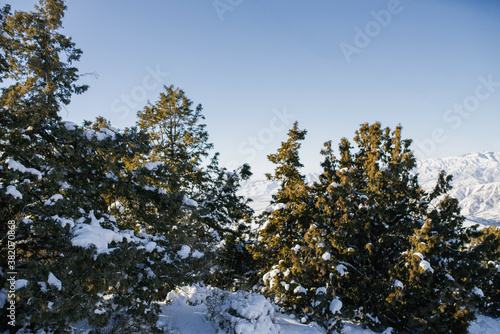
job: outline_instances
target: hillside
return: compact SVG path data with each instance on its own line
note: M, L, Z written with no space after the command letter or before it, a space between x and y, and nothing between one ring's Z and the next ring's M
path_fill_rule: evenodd
M462 209L462 213L469 221L489 225L500 225L500 152L482 152L480 153L472 153L461 156L442 158L430 158L419 162L416 171L419 176L419 181L424 190L430 190L434 186L440 171L444 170L449 174L453 175L453 188L449 195L459 199ZM266 180L252 180L245 183L238 193L253 200L251 206L257 212L264 210L269 204L272 195L277 191L280 184ZM318 173L306 174L308 184L318 180Z

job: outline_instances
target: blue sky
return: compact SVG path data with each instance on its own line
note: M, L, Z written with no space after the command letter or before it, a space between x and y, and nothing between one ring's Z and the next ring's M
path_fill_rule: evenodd
M101 115L109 119L115 127L122 128L135 125L137 112L149 101L155 102L164 84L179 86L195 104L202 103L211 142L220 153L222 162L231 165L249 162L257 176L274 169L265 157L276 150L295 120L309 132L300 153L306 172L318 170L323 141L332 140L336 145L342 137L352 138L361 123L379 121L392 128L400 124L404 127L403 137L415 139L414 148L418 158L453 156L476 151L500 151L500 1L432 0L295 1L231 0L183 1L164 0L134 1L69 0L63 29L84 52L79 67L81 73L96 73L82 78L92 88L83 95L75 97L61 116L78 123ZM11 3L13 9L31 9L36 0L17 0Z

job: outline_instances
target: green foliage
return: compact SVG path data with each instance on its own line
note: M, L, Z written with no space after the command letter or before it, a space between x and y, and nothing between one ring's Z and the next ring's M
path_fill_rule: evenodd
M208 134L205 129L206 125L199 122L205 118L202 114L202 106L198 105L194 110L192 106L192 101L187 98L184 91L171 85L172 86L164 86L165 92L160 93L160 99L154 104L149 103L143 110L139 111L137 115L139 119L138 124L140 128L145 130L149 133L153 148L150 161L161 161L167 164L173 173L179 176L179 186L183 189L188 188L199 176L198 169L202 158L207 156L213 145L207 142Z
M297 121L288 134L288 140L282 143L276 154L269 155L268 159L277 165L274 175L267 174L268 179L280 182L280 187L276 195L273 195L272 209L265 212L260 216L261 226L258 236L258 242L250 249L260 270L260 274L266 286L264 292L274 297L276 302L289 311L302 315L307 314L311 304L306 291L314 287L314 278L304 279L311 268L305 260L310 252L305 235L313 221L312 212L313 203L310 194L311 188L305 183L305 179L299 170L302 166L299 160L300 143L305 137L307 131L298 129Z
M265 287L263 291L274 298L283 307L301 317L319 322L331 330L340 330L340 320L348 318L376 330L391 327L398 332L410 333L431 332L465 333L478 305L489 306L492 311L496 304L491 297L480 297L485 289L497 296L493 283L498 277L497 262L492 263L491 259L498 259L498 237L490 233L482 233L474 228L464 228L457 200L445 195L450 189L451 177L442 172L433 191L427 193L418 185L418 176L413 173L416 161L410 148L411 140L401 140L401 126L392 131L377 124L363 124L354 137L355 147L344 137L339 146L339 159L335 156L330 142L326 142L322 153L325 158L319 182L308 187L298 169L301 165L298 159L299 140L304 139L305 131L299 131L296 123L276 155L269 155L270 160L278 165L271 179L281 181L281 187L274 198L275 210L264 214L258 241L251 251L261 269L260 274Z
M211 162L203 172L203 181L194 198L198 204L196 220L208 228L212 236L217 249L214 254L215 261L207 271L209 275L206 283L225 288L233 288L245 286L248 271L254 269L253 260L246 247L249 242L248 238L250 221L254 211L248 206L248 200L237 194L242 182L249 179L251 175L250 166L246 164L231 172L219 167L218 154L215 154Z
M2 44L7 70L2 73L2 79L9 79L15 81L13 85L3 89L2 104L13 109L12 112L19 113L20 119L26 125L40 125L44 119L58 119L57 113L60 103L64 105L69 104L72 93L81 94L89 88L85 85L74 84L79 77L77 68L70 65L79 60L82 52L76 48L70 37L62 35L58 31L62 26L62 20L66 7L63 0L41 0L39 6L35 6L36 12L16 12L12 14L5 15L2 27ZM14 107L22 107L18 109Z
M247 205L247 200L236 194L242 180L246 180L251 176L250 167L245 165L232 172L219 167L217 152L207 166L203 167L203 160L213 146L208 140L206 125L201 123L204 118L201 105L193 109L193 104L182 90L171 85L166 87L156 104L150 104L138 113L138 126L148 134L152 145L152 153L142 160L147 163L161 164L163 170L168 172L163 179L154 180L155 185L176 199L161 209L156 205L151 206L157 215L151 219L151 231L167 237L172 247L179 249L188 245L193 252L184 262L184 276L195 279L208 279L211 284L227 287L242 281L243 275L251 265L251 258L246 250L244 236L248 230L248 222L253 212ZM168 209L172 212L164 216ZM178 284L187 283L179 280ZM198 256L193 256L196 251Z
M217 152L205 166L211 148L200 104L196 108L181 89L166 85L158 101L138 112L138 126L119 131L101 117L80 127L60 120L59 109L70 102L71 95L82 93L89 87L77 84L78 70L71 65L82 56L71 39L59 33L66 5L63 0L41 0L34 12L11 12L8 4L0 10L0 81L3 85L0 97L0 262L8 263L8 221L16 221L16 264L12 269L27 284L16 291L17 328L63 332L76 322L85 321L96 330L132 325L137 332L156 332L158 301L173 287L199 281L235 290L253 284L256 271L263 284L262 290L286 310L324 325L329 331L340 330L344 319L353 320L378 331L390 326L398 333L444 332L465 333L477 310L495 316L500 316L500 234L498 229L465 228L457 200L449 197L451 177L442 172L434 189L428 193L420 188L410 141L401 139L401 126L392 131L378 124L363 124L354 136L354 147L345 137L341 140L336 158L331 142L325 142L320 181L309 186L300 171L299 151L306 134L296 122L278 151L267 158L277 166L267 179L281 183L269 209L257 218L261 226L255 237L250 230L253 214L247 200L236 192L252 174L247 163L232 172L220 167ZM7 287L5 269L0 276L1 287ZM5 318L6 306L0 315Z
M476 259L477 265L468 273L471 276L470 283L478 285L474 287L476 301L480 312L483 312L493 317L500 317L500 228L492 226L481 230L472 237L471 248L470 252Z
M2 263L7 263L7 221L16 221L16 264L10 270L18 273L16 278L26 280L28 284L16 292L16 325L31 330L45 329L60 332L67 330L69 324L84 320L97 327L103 326L117 316L130 318L144 329L154 330L158 307L154 302L157 295L151 292L161 288L168 273L177 271L174 266L175 258L169 262L171 251L155 242L153 236L144 233L145 229L136 225L147 212L138 210L149 202L170 202L170 196L154 190L144 170L132 170L126 166L127 160L150 151L147 135L130 128L121 133L102 120L87 128L80 128L68 122L61 122L58 112L61 105L67 104L72 93L82 93L87 87L76 85L77 70L69 65L78 59L81 53L68 38L58 33L65 8L63 1L42 1L34 13L17 12L11 15L6 6L1 15L2 39L2 65L2 78L13 85L2 87L0 129L1 181L0 208L2 239L0 257ZM130 207L138 207L127 217L120 217L119 222L111 213L115 198L130 198ZM80 245L77 241L79 236L86 232L107 234L106 245L98 242L93 246L87 241ZM4 287L7 279L3 274L0 282ZM133 195L141 192L146 194L139 199Z

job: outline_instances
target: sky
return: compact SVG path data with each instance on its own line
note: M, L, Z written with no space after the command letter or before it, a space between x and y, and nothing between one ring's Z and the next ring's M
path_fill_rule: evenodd
M314 1L280 0L209 0L187 1L161 0L136 1L128 0L68 0L63 33L70 36L84 54L77 65L82 75L81 83L90 85L89 91L73 98L71 104L61 111L62 118L78 123L104 115L116 128L135 126L137 112L149 102L155 103L166 84L182 88L195 105L202 104L210 141L221 155L221 163L231 168L248 162L258 179L275 168L266 157L276 151L295 121L308 132L301 149L303 173L320 170L322 144L330 139L336 147L342 137L351 138L362 123L381 122L384 127L403 126L403 137L414 139L413 148L419 159L453 156L480 151L500 151L500 1L431 0L322 0ZM32 10L35 0L8 0L14 10Z

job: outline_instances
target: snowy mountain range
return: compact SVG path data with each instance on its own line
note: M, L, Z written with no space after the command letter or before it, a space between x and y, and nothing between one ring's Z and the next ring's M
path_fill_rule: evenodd
M495 225L500 226L500 152L481 152L467 154L462 156L443 158L432 158L419 161L416 171L419 176L419 183L427 191L431 190L434 186L441 170L445 170L447 174L453 176L451 195L460 201L462 212L469 222L487 225ZM250 204L256 212L261 212L268 206L272 195L279 189L279 183L266 180L251 180L243 184L239 194L254 200ZM307 183L311 183L318 180L319 173L306 174Z

